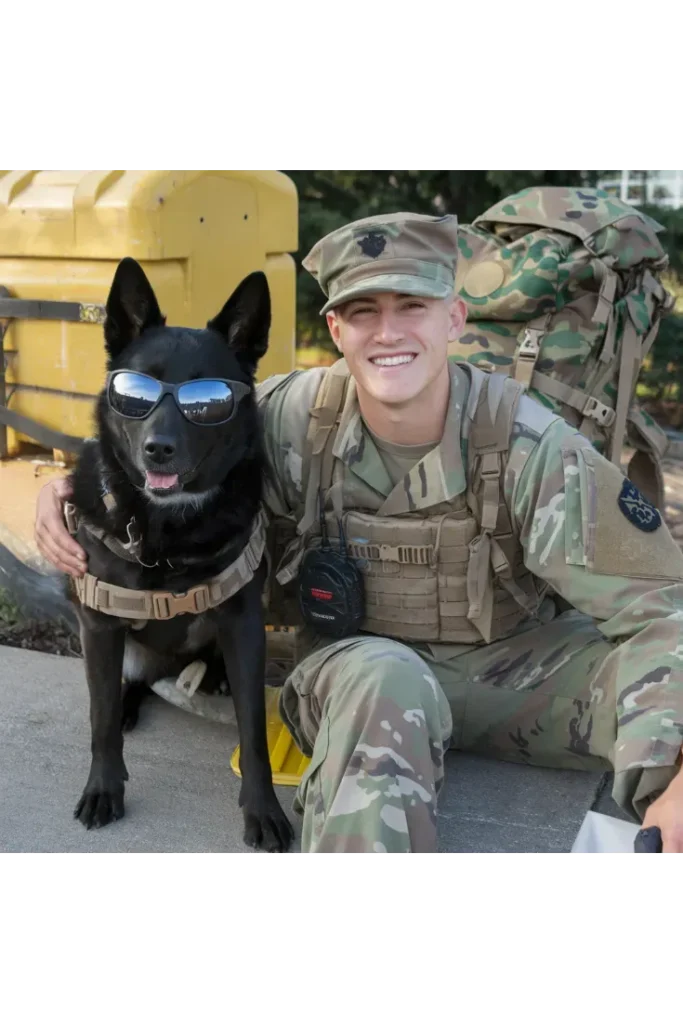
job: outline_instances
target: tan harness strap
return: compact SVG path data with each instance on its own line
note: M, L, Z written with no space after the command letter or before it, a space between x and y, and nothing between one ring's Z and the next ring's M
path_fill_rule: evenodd
M470 461L474 468L473 495L482 490L480 518L483 528L492 532L496 529L501 493L500 481L503 455L508 449L518 402L522 392L522 386L511 378L498 374L493 374L484 379L478 399L476 412L472 418L469 436Z
M616 415L609 453L610 461L616 465L620 465L627 419L635 377L636 368L640 355L640 339L630 318L625 320L621 348L616 409Z
M508 449L518 402L524 386L510 377L494 374L484 379L470 426L469 445L469 459L474 475L469 496L479 507L481 533L470 542L467 575L468 619L473 622L485 640L490 640L493 610L493 589L491 575L492 568L498 577L511 577L511 568L501 547L497 544L493 547L492 538L498 524L499 508L504 499L502 488L502 471L504 456Z
M648 269L643 274L640 284L644 292L651 294L655 306L650 329L643 339L639 336L635 323L635 314L630 304L631 300L628 296L626 302L629 317L625 319L620 356L615 414L608 426L613 426L609 448L609 458L616 465L620 466L627 420L632 398L638 368L649 352L657 334L661 318L670 310L675 300ZM610 340L611 349L600 357L606 361L614 356L614 339L616 335L616 317L608 326L608 331L603 352ZM593 388L597 390L603 382Z
M600 362L609 364L613 361L615 354L617 327L617 318L613 311L607 323L605 334L605 338L600 353L599 358Z
M322 481L330 488L334 459L332 453L350 376L345 360L339 360L327 372L319 389L315 405L311 411L307 437L307 456L304 465L308 464L308 471L302 483L303 493L303 508L297 528L299 535L305 535L318 520L318 497Z
M103 529L88 522L84 522L87 531L98 539L113 553L124 560L140 562L142 539L134 516L128 523L126 527L128 542L124 543ZM67 501L64 506L64 516L67 527L72 536L76 536L81 523L75 506ZM106 493L102 496L103 503L108 510L115 506L115 501L110 494Z
M237 559L219 574L183 593L178 594L167 591L146 591L123 588L105 582L89 574L75 581L76 590L81 604L101 612L123 618L166 621L180 614L200 614L221 604L240 590L252 579L264 555L266 538L266 514L260 509L255 519L249 541Z
M435 548L431 545L396 545L347 542L347 551L350 557L356 559L393 562L401 564L418 565L430 565L434 564Z
M608 324L613 317L614 300L619 279L617 272L602 261L596 261L593 265L602 279L596 307L593 314L592 321L597 324Z
M569 406L587 418L591 419L606 428L611 426L615 419L615 411L587 393L537 371L533 374L532 387L540 392Z
M524 328L521 341L515 354L513 376L516 381L526 390L530 387L535 368L540 352L541 341L547 332L550 322L550 313L530 322Z

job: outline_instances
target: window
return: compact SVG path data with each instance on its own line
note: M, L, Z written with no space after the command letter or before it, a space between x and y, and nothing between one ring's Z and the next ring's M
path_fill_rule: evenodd
M613 196L634 205L648 203L674 209L683 208L683 171L678 170L630 171L625 170L620 172L611 171L605 173L605 177L600 181L599 186Z

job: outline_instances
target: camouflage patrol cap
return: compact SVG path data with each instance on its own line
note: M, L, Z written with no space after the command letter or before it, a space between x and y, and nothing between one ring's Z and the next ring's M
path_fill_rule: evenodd
M395 213L362 219L331 232L316 244L303 262L303 266L315 277L328 300L321 310L321 315L351 299L370 293L389 292L445 299L454 292L457 257L457 218L454 214L439 217L410 213Z

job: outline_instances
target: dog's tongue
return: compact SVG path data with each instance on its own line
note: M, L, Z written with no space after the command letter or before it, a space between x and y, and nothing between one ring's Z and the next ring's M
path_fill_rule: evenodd
M150 488L159 489L169 489L176 485L178 481L178 474L165 474L146 471L146 477L147 483Z

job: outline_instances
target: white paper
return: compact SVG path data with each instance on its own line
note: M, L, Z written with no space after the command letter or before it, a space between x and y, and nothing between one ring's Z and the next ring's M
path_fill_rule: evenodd
M589 810L586 815L572 848L571 853L634 853L634 842L640 826Z

